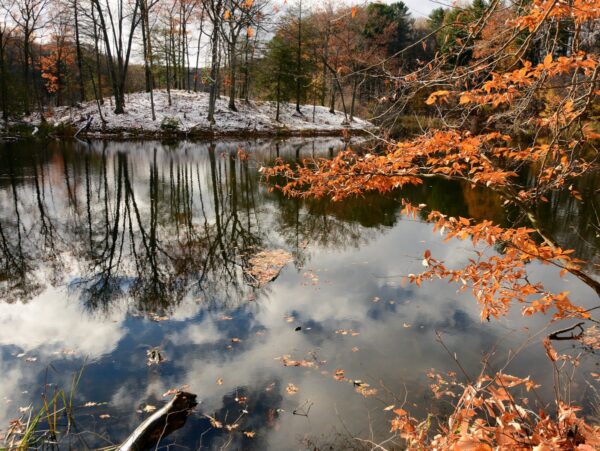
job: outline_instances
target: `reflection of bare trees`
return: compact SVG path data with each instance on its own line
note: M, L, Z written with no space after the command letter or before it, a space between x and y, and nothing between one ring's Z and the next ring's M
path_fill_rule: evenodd
M94 143L90 147L61 142L44 149L5 146L0 164L0 206L4 214L0 218L0 293L5 300L32 298L44 285L65 282L65 274L69 274L71 284L80 288L86 305L91 309L106 308L117 299L131 299L136 312L166 315L186 297L234 305L253 293L244 276L250 257L264 248L285 246L293 252L298 267L305 265L311 245L339 249L358 246L398 220L399 198L406 195L416 202L462 203L451 208L465 210L459 186L455 191L444 185L438 190L431 187L385 196L370 195L337 203L324 200L287 199L277 192L270 192L260 179L254 162L237 157L238 144L199 144L181 143L167 148L157 143ZM289 143L258 142L243 146L259 161L266 163L278 155L289 160L328 156L336 142L317 142L316 146L293 140ZM569 225L590 240L595 238L584 226L598 208L597 198L575 212L563 198L550 199L548 215L564 215ZM576 234L560 228L561 221L552 223L558 232L575 240Z

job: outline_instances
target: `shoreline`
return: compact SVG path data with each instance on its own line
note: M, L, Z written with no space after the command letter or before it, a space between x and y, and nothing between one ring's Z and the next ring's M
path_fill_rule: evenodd
M371 122L355 117L351 123L343 112L336 111L331 113L327 107L308 105L301 105L299 114L292 103L280 103L278 114L276 102L267 101L238 102L237 111L229 110L227 98L218 99L216 106L214 124L206 119L208 100L206 93L195 93L184 91L173 91L169 97L164 91L155 91L155 120L151 116L151 106L146 92L131 93L127 97L125 113L117 115L112 110L110 99L106 99L99 111L97 102L90 101L73 107L62 106L41 114L34 114L6 124L0 124L0 139L8 134L16 138L36 137L57 138L81 138L107 140L152 139L205 139L238 138L336 137L365 136L378 130Z

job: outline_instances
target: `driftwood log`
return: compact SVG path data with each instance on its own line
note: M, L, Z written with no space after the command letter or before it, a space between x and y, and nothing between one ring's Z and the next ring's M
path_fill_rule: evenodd
M179 391L175 395L165 406L155 412L138 426L125 442L119 446L118 451L141 451L153 448L160 440L184 425L190 412L197 404L195 394Z

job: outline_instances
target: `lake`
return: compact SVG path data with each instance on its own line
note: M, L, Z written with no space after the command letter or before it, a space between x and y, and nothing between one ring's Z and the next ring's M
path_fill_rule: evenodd
M285 141L162 142L24 142L0 144L0 430L6 430L11 419L39 411L42 393L70 387L73 375L84 368L75 392L75 422L69 436L61 439L76 449L105 447L122 442L153 409L166 403L168 390L182 388L197 395L198 405L183 427L161 441L161 447L175 444L186 449L345 449L365 444L355 439L379 441L389 437L390 406L401 406L418 416L448 413L449 404L435 400L429 388L428 370L461 372L452 355L469 375L479 373L485 353L490 353L489 370L531 377L543 386L535 394L540 404L553 401L553 373L540 341L546 334L573 322L549 323L550 317L523 318L518 307L505 318L481 321L476 300L446 282L426 283L420 288L402 283L402 276L421 271L424 250L454 266L475 255L470 241L444 241L427 223L400 215L402 197L452 215L493 219L502 225L526 223L518 211L504 207L501 200L488 192L440 180L429 180L422 187L338 202L286 198L263 182L257 168L280 157L290 161L316 156L329 157L344 146L341 140L296 138ZM593 225L600 211L600 177L591 174L576 187L586 200L582 205L566 194L556 193L539 213L562 246L574 249L597 279L600 272L600 234ZM599 303L594 291L573 277L559 278L557 268L529 263L530 276L557 291L570 291L573 301L589 308ZM258 289L247 272L253 254L279 248L293 256L276 279ZM571 397L590 413L598 403L597 392L585 382L600 363L596 355L585 353L571 386ZM311 363L305 366L285 366L286 359ZM558 351L572 348L573 342L559 342ZM249 161L237 155L241 147L251 155ZM216 421L234 427L214 427ZM334 376L343 369L343 382Z

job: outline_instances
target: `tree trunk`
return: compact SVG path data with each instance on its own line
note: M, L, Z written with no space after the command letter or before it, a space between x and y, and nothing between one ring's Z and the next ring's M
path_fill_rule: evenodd
M146 88L150 95L152 120L155 122L156 118L153 91L152 66L152 51L150 34L149 23L149 14L146 0L140 0L140 7L142 30L143 45Z
M1 101L0 106L2 110L2 117L5 122L9 121L8 120L7 95L7 88L5 66L5 42L4 32L0 32L0 97Z
M93 31L94 39L95 61L96 65L97 87L97 91L96 95L102 105L104 104L104 101L102 87L101 58L100 60L99 42L98 27L97 21L95 15L95 9L92 4L92 18L94 30Z
M302 50L302 0L300 0L299 5L298 28L298 43L297 54L296 81L296 112L301 113L300 107L301 97L301 86L302 78L301 74L302 68L301 54Z
M222 2L224 0L216 0L213 11L214 14L213 19L213 27L211 39L211 68L210 81L211 83L209 96L208 117L208 121L213 125L215 122L214 116L219 87L218 79L219 61L219 23L221 14Z
M237 43L235 38L232 38L230 48L230 85L229 104L228 106L230 110L238 112L235 104L236 88L236 80L237 60L235 48Z
M199 32L197 47L196 61L195 65L194 80L194 92L197 92L198 83L199 75L198 70L199 72L199 61L201 45L201 40L203 32L204 14L204 4L203 4L200 21Z
M23 94L24 105L24 109L25 115L30 115L29 96L29 91L31 86L29 82L29 72L30 50L30 34L26 29L23 39L24 39L23 46L24 65L23 66L24 81L25 87Z
M74 25L75 29L76 51L77 58L78 76L78 81L80 94L80 98L81 102L85 101L85 91L83 78L82 59L82 55L80 41L79 25L78 14L78 9L77 0L74 0Z

